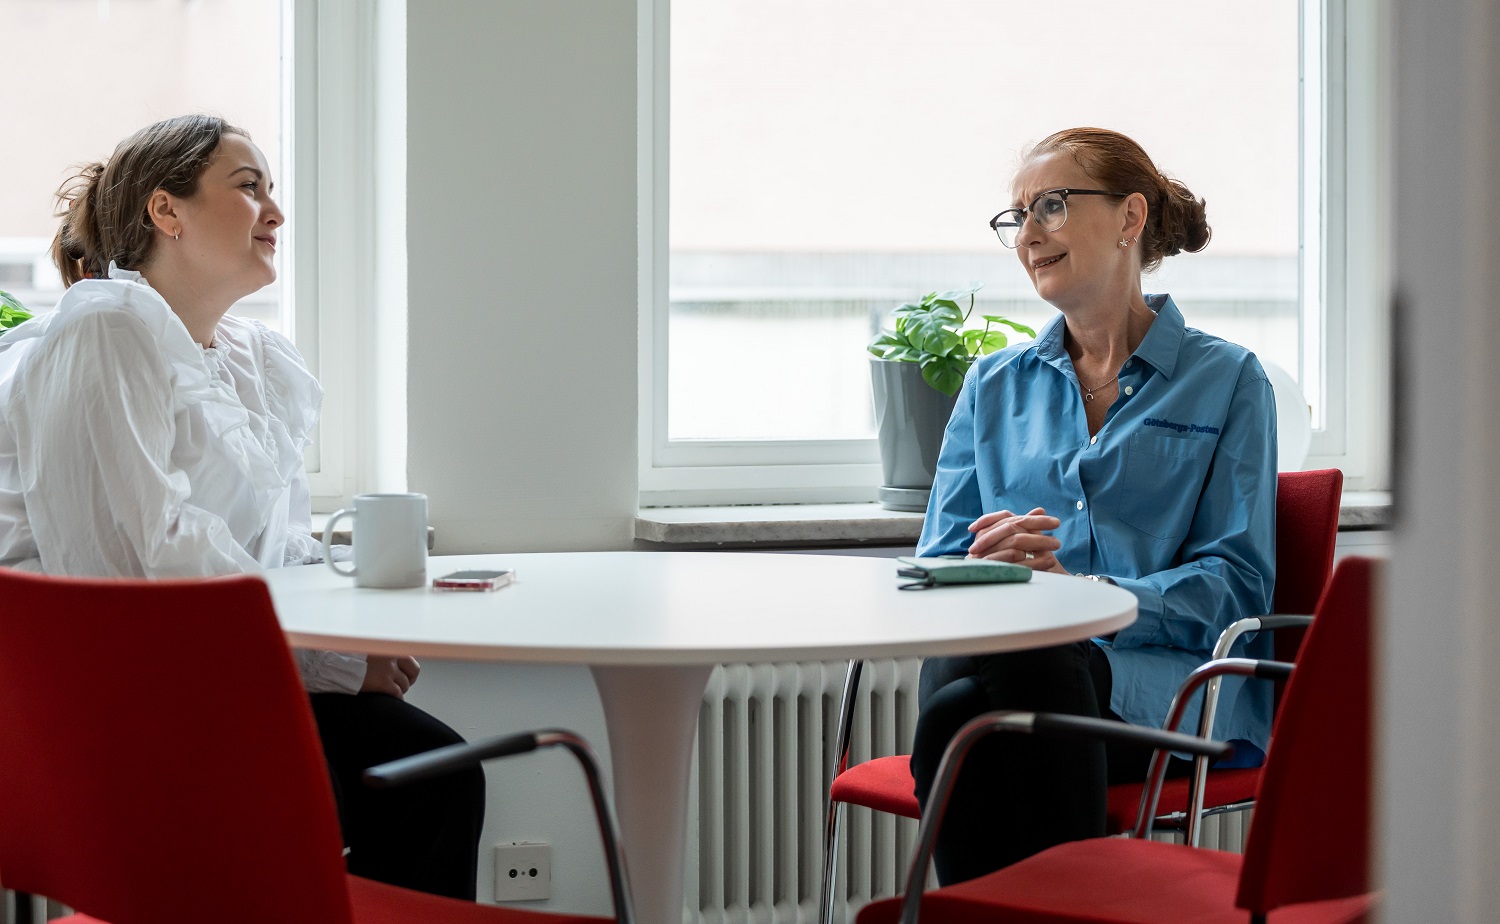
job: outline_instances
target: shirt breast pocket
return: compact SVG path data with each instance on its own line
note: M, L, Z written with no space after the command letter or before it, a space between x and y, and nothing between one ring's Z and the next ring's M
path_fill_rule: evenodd
M1202 491L1215 446L1214 441L1183 438L1145 433L1131 435L1127 445L1117 512L1121 520L1140 531L1162 540L1176 540L1186 535Z

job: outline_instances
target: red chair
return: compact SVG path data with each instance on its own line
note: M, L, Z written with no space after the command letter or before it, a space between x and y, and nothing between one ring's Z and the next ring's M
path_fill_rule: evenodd
M1277 574L1272 609L1279 614L1311 614L1332 570L1343 478L1341 470L1280 473L1277 486ZM837 844L845 803L914 819L920 817L908 755L876 758L849 768L848 753L862 661L850 661L835 747L835 775L831 784L825 827L823 886L819 912L821 924L833 921ZM1190 825L1189 836L1196 839L1204 804L1210 813L1241 809L1250 803L1259 781L1259 768L1206 770L1207 760L1201 760L1196 771L1205 775L1196 792L1204 796L1198 812L1188 816L1192 783L1189 778L1167 779L1159 795L1159 824ZM1130 783L1113 785L1108 791L1106 825L1110 834L1128 830L1135 822L1144 784ZM1302 632L1294 629L1276 635L1276 659L1293 662ZM1237 635L1260 628L1275 628L1279 620L1262 617L1258 624L1245 619L1226 642L1223 638L1213 657L1224 658ZM1206 695L1214 703L1219 683L1212 682Z
M926 921L1124 924L1187 920L1202 924L1265 924L1340 924L1366 920L1376 902L1370 882L1370 822L1372 723L1370 612L1379 569L1373 559L1349 558L1340 564L1325 595L1286 694L1257 796L1257 808L1244 855L1133 838L1102 838L1062 844L986 876L923 894L921 890L941 816L965 749L980 735L1015 721L1015 713L995 713L976 719L956 735L940 766L929 815L923 819L906 897L869 904L858 916L858 924L917 921L918 910ZM1075 729L1090 720L1067 717Z
M1243 634L1273 630L1274 659L1294 663L1304 635L1332 572L1343 477L1337 469L1281 475L1278 480L1277 516L1278 560L1272 615L1239 620L1224 630L1213 651L1213 659L1225 658ZM1170 781L1169 823L1185 827L1185 842L1199 847L1203 819L1210 815L1250 808L1260 777L1259 768L1215 770L1202 758L1196 760L1192 778ZM1220 687L1215 680L1208 685L1198 731L1201 737L1211 737ZM1111 788L1109 807L1112 815L1127 807L1116 800L1129 797L1129 786ZM1277 684L1273 709L1279 707L1282 686Z
M347 875L331 786L312 717L264 582L254 575L192 582L105 581L39 576L0 569L0 869L5 887L47 896L81 912L66 921L120 924L184 924L209 920L290 924L557 924L608 919L522 911L438 898ZM606 804L599 807L621 921L631 917ZM533 744L572 744L555 736L537 735Z

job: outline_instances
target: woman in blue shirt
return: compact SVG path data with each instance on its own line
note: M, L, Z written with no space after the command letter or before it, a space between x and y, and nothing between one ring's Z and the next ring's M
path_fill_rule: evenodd
M1056 133L1029 150L1013 183L1014 205L991 221L1003 244L1014 249L1040 296L1061 312L1033 340L983 358L971 368L948 426L918 551L920 555L966 554L1116 584L1137 595L1138 620L1112 637L1035 651L929 660L923 666L912 768L924 807L942 750L963 722L990 709L1052 710L1159 726L1178 683L1208 656L1220 631L1238 618L1269 613L1274 576L1275 418L1271 386L1252 352L1186 326L1169 295L1143 295L1140 278L1168 256L1204 248L1210 236L1203 203L1179 182L1165 178L1137 143L1115 132L1081 127ZM1103 835L1107 783L1143 778L1147 752L1003 734L983 741L966 763L940 834L936 864L943 883L971 879L1064 841ZM1226 682L1215 731L1256 762L1270 735L1270 697L1265 687ZM1262 638L1249 644L1248 655L1270 654Z

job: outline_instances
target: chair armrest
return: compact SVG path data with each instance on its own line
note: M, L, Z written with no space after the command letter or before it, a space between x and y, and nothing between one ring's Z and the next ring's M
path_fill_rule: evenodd
M1237 658L1220 658L1198 666L1181 684L1170 705L1164 729L1176 732L1189 704L1199 688L1207 683L1212 691L1224 675L1253 677L1260 679L1283 679L1291 675L1294 665L1284 662ZM1139 838L1149 838L1169 757L1168 751L1158 750L1153 753L1133 835ZM1205 701L1204 710L1208 722L1201 724L1199 738L1205 740L1211 737L1203 728L1211 729L1212 715L1207 715L1210 705ZM1195 762L1195 773L1201 769L1205 774L1210 759L1199 754ZM1190 795L1201 803L1202 786L1190 787Z
M1312 615L1265 615L1238 620L1227 627L1216 642L1212 655L1214 660L1228 658L1234 644L1244 635L1260 631L1272 631L1284 628L1306 628L1312 624ZM1198 846L1199 827L1209 762L1201 757L1194 761L1188 810L1187 839L1192 846ZM1207 686L1200 718L1199 734L1206 737L1211 735L1216 716L1221 684L1217 679Z
M1305 628L1311 626L1314 617L1310 615L1270 615L1258 617L1259 624L1259 630L1272 630L1291 627Z
M920 900L938 831L960 769L973 745L988 734L999 731L1029 733L1053 736L1082 737L1134 742L1160 749L1177 750L1218 758L1228 756L1232 751L1231 745L1177 732L1146 728L1112 720L1062 714L998 711L980 715L962 726L944 751L926 809L919 824L917 846L912 858L901 914L901 924L916 924Z
M617 823L604 790L599 760L585 739L572 732L560 729L545 729L453 745L368 768L363 775L366 785L377 790L435 778L460 770L476 767L486 760L517 755L548 747L562 746L577 759L583 771L593 802L610 877L617 923L633 924L634 914Z
M1312 624L1313 617L1309 615L1267 615L1237 620L1224 630L1216 642L1211 659L1227 658L1234 643L1241 637L1249 633L1295 627L1306 628Z
M1228 675L1251 677L1259 679L1286 679L1292 675L1294 664L1266 659L1221 658L1206 662L1193 670L1178 688L1170 705L1163 729L1167 731L1176 731L1194 694L1205 684ZM1201 734L1195 737L1202 739L1209 737Z
M485 760L507 757L536 750L540 745L538 737L545 732L527 732L475 742L465 742L436 749L368 768L363 775L366 785L373 789L387 789L431 779L477 766Z
M1229 658L1232 647L1242 636L1254 632L1296 627L1303 628L1311 625L1313 617L1304 615L1267 615L1238 620L1225 629L1216 642L1210 662ZM1216 678L1207 688L1200 718L1199 735L1203 737L1211 737L1212 727L1216 714L1220 690L1220 684ZM1195 764L1195 778L1201 779L1207 768L1207 762L1201 759Z
M1215 759L1222 759L1231 755L1234 749L1230 743L1210 740L1187 734L1133 725L1115 720L1054 713L1019 714L1014 713L1003 722L1002 730L1026 732L1048 736L1079 737L1133 744L1170 751L1180 751Z

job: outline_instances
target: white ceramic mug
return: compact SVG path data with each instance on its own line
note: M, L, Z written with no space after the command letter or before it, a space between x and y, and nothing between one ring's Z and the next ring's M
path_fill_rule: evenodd
M355 496L352 508L338 510L328 519L323 532L324 561L338 574L354 578L356 586L387 589L419 587L425 585L427 553L427 496L416 493L395 494L363 494ZM345 516L353 518L353 567L346 570L333 560L331 546L336 523Z

